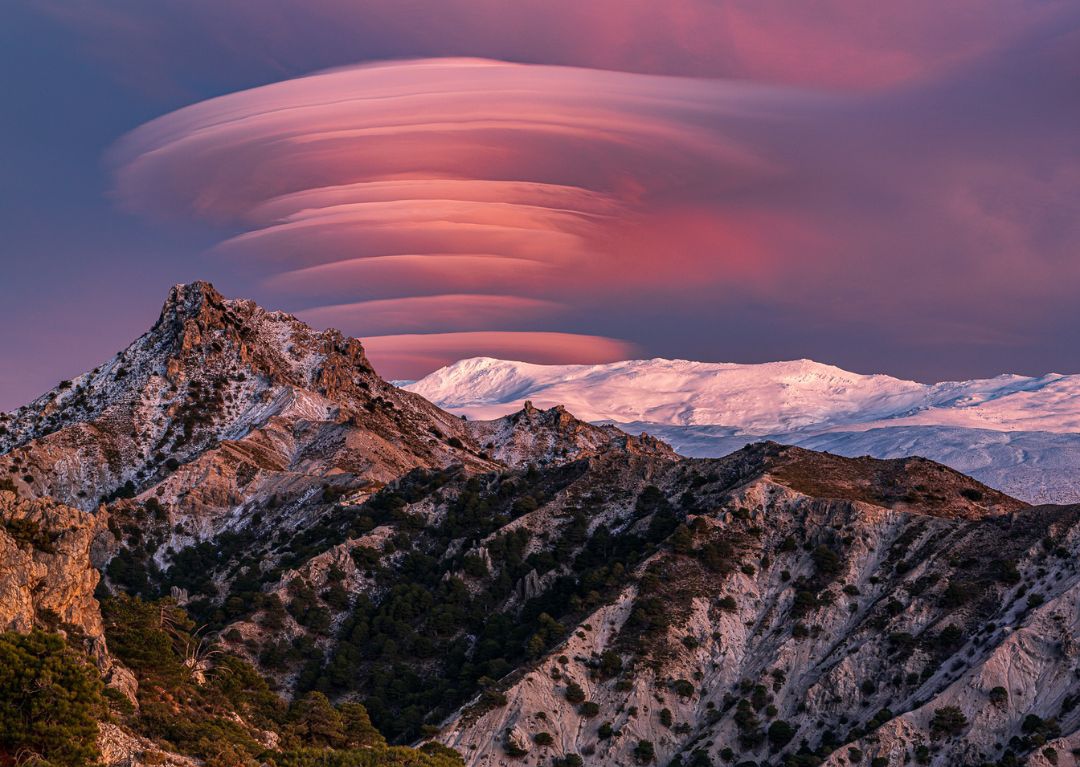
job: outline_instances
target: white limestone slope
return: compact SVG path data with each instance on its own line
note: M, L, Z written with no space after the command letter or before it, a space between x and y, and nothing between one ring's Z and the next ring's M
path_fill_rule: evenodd
M989 379L924 384L883 375L862 375L808 360L755 364L708 363L679 360L633 360L600 365L540 365L480 357L460 361L404 386L452 412L472 418L491 419L519 409L527 399L541 409L561 404L585 420L614 423L633 433L646 431L670 442L681 453L697 456L719 456L761 437L849 455L867 454L884 458L916 454L940 461L1014 495L1035 502L1072 502L1080 497L1080 376L1052 374L1036 377L1004 375Z

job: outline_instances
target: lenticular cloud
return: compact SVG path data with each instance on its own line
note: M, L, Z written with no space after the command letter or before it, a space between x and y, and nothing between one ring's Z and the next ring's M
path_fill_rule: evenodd
M389 342L403 349L385 368L391 376L412 377L463 356L491 355L550 362L604 362L638 352L616 336L671 350L688 327L697 354L752 356L761 337L839 337L915 355L912 338L968 347L1015 344L1041 306L1048 317L1075 303L1077 216L1069 216L1077 196L1077 114L1062 78L1076 69L1075 31L1058 46L1018 49L942 81L856 96L739 82L461 59L399 61L319 73L202 102L150 122L126 137L114 151L118 197L128 208L147 215L196 219L226 231L215 252L294 306L302 318L359 335L390 358Z
M314 304L303 316L363 335L446 331L447 353L460 354L470 333L496 330L503 349L517 336L523 355L542 347L548 359L558 337L577 360L625 355L631 347L591 335L529 337L530 333L556 330L566 307L598 285L657 278L651 265L643 267L625 241L628 225L668 211L704 183L715 193L768 170L759 157L713 127L719 112L736 119L766 110L770 97L759 88L683 78L472 60L442 59L362 66L316 74L206 101L154 120L128 135L114 151L118 195L127 208L150 215L192 217L235 230L216 250L260 275L267 287ZM433 356L439 338L424 338L424 355Z

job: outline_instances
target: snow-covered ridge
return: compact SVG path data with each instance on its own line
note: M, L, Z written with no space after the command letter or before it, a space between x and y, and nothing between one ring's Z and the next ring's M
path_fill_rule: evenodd
M598 365L543 365L474 357L449 365L406 387L450 411L475 418L493 418L519 409L527 399L540 408L562 404L584 420L651 423L678 426L724 426L743 434L765 435L804 429L861 428L932 425L1005 430L1080 431L1080 376L1047 375L1039 377L1003 375L990 379L924 384L883 375L864 375L808 360L753 364L713 363L660 359L627 361Z
M850 456L867 455L885 459L917 454L944 463L1019 498L1033 502L1080 502L1080 376L1052 374L1036 377L1003 375L990 379L924 384L883 375L862 375L808 360L755 364L706 363L681 360L633 360L600 365L541 365L476 357L458 362L404 386L453 413L487 420L517 410L528 399L541 409L561 404L584 421L613 422L632 434L646 431L666 441L686 456L721 456L761 437Z

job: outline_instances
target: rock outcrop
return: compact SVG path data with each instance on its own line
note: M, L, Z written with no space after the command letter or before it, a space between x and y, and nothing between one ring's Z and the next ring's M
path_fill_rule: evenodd
M153 766L170 767L198 767L199 761L166 751L147 739L135 735L112 723L105 722L100 725L98 744L101 755L101 762L107 767L149 767Z
M23 499L8 491L0 490L0 630L26 632L35 627L57 628L76 632L86 643L87 648L99 660L105 657L103 626L99 607L93 596L100 575L90 564L90 550L94 540L104 530L104 520L96 514L79 510L48 499Z
M674 459L675 453L668 445L645 434L632 436L612 426L599 426L582 422L560 406L540 411L527 400L521 410L492 421L471 421L467 423L469 432L491 457L510 466L523 466L531 463L541 465L564 463L595 455L611 449Z

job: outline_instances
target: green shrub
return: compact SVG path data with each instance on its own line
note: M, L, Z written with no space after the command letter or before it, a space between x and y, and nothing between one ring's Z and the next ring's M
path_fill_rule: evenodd
M37 521L26 518L11 518L0 521L0 525L19 545L34 548L45 553L55 553L55 541L59 538L59 533L41 528Z
M819 575L837 575L842 569L842 562L838 554L826 545L819 545L813 551L811 555L817 571Z
M273 754L266 761L272 767L462 767L464 762L456 752L434 743L427 743L419 749L402 747L344 750L335 751L310 748L292 750Z
M611 650L605 650L600 656L598 670L599 675L605 679L613 677L617 675L622 671L623 665L621 657L619 654Z
M797 729L788 723L782 720L777 720L771 723L767 731L767 736L773 748L778 750L786 745L792 740L796 733Z
M289 709L288 728L290 735L305 745L327 748L342 748L346 742L343 719L340 713L322 692L310 692L294 701Z
M687 680L683 679L673 681L672 688L679 697L688 698L694 694L695 690L694 685Z
M655 760L655 748L653 742L646 740L639 740L632 752L635 759L641 763L648 763Z
M953 705L935 709L930 725L931 736L959 736L968 725L968 720L961 710Z
M997 580L1006 584L1015 585L1021 581L1021 574L1016 566L1015 562L1006 560L996 560L993 565L994 575Z
M942 606L948 608L956 608L961 606L971 600L976 594L976 589L970 582L963 580L951 580L942 595L941 600Z
M516 758L524 756L528 753L527 749L508 739L503 742L503 750L508 756Z
M565 697L568 702L572 704L579 704L585 702L585 694L583 689L577 682L570 682L567 686L565 692Z
M801 589L796 592L793 603L792 611L797 616L802 616L807 614L820 606L817 594L811 590Z
M675 529L670 538L669 541L673 549L680 554L689 554L693 547L693 537L688 527L684 524L679 524Z
M98 732L97 721L105 712L101 683L97 672L85 659L68 647L61 636L36 631L27 635L12 633L0 634L0 762L3 755L32 754L54 767L80 767L94 762L99 757L96 741Z
M885 723L894 718L894 714L889 708L882 708L867 722L866 727L868 731L876 729Z
M366 709L363 705L355 702L346 702L338 706L344 732L346 746L350 748L373 748L386 746L385 738L373 725Z

